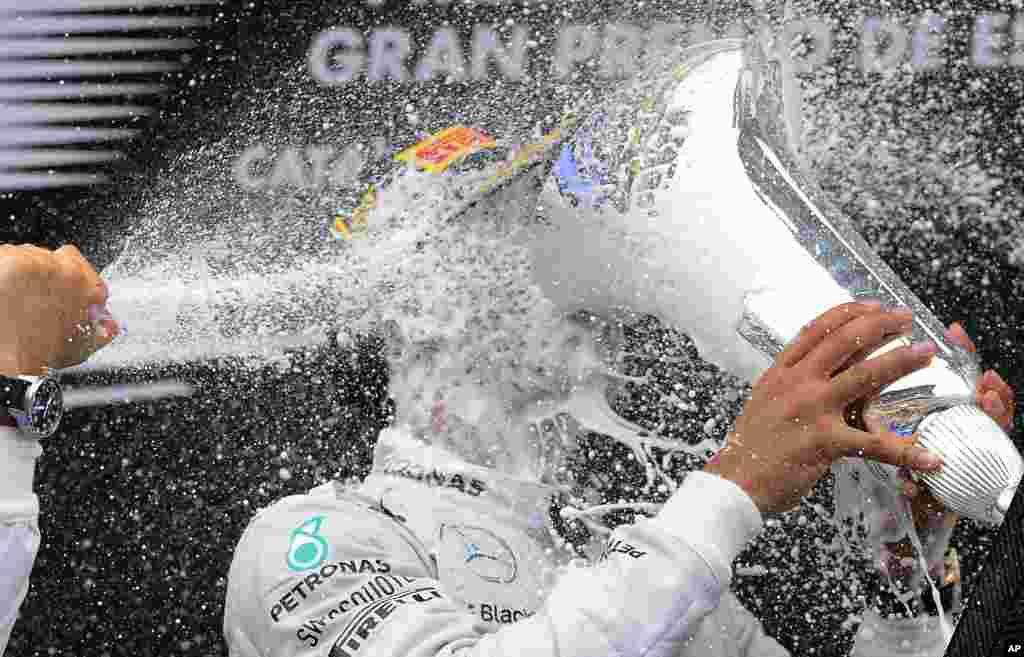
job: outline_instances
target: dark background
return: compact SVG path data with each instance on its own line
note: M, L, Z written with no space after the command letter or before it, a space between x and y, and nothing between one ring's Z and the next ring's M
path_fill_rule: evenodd
M69 383L130 382L176 377L199 385L194 398L74 411L47 446L37 474L43 541L30 592L8 648L8 655L224 655L220 632L225 580L233 546L253 512L283 495L298 493L330 478L364 474L375 432L387 421L386 376L373 342L353 352L327 346L301 355L290 371L236 369L223 362L73 376ZM75 242L100 269L116 256L141 200L133 191L157 184L167 161L223 131L234 110L277 88L280 72L302 61L314 34L330 26L402 25L427 38L442 18L464 26L523 13L511 7L430 6L415 9L393 0L374 10L357 2L228 2L191 10L211 18L211 27L190 32L201 45L189 54L182 73L166 76L171 87L109 186L0 196L0 241L54 246ZM911 233L902 225L864 225L867 237L943 321L963 320L987 364L998 368L1016 389L1024 388L1024 375L1019 368L1022 318L1020 270L980 227L962 227L954 237ZM311 78L302 82L306 96L343 111L348 136L385 133L397 143L412 142L411 128L396 118L406 103L426 104L439 128L458 120L519 128L559 109L584 87L600 91L602 83L583 73L569 85L539 77L533 82L475 83L433 87L384 83L336 89L319 88ZM815 539L832 540L809 504L769 530L740 560L778 569L766 577L736 579L736 592L794 654L845 655L852 633L839 625L847 613L836 606L836 590L821 576ZM1019 151L1011 139L1020 133L1021 83L1016 71L959 71L928 80L964 102L987 108L989 119L978 129L987 139L982 158L1005 174L1007 186L1022 187ZM528 20L537 31L553 34L561 21L682 20L709 12L705 4L605 2L533 5ZM955 537L965 568L968 596L995 534L963 522ZM717 383L698 383L708 365L694 364L663 373L666 378L692 382L710 398ZM263 121L295 120L298 134L309 128L286 107L262 108ZM715 10L720 21L735 11L739 4L719 3ZM815 500L827 506L827 484ZM813 521L798 525L801 513Z

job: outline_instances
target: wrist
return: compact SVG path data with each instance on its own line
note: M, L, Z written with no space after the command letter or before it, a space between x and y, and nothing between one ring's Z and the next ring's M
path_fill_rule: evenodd
M770 511L770 502L758 493L759 488L756 484L745 462L746 458L739 454L738 450L728 446L718 452L706 465L703 469L704 473L725 479L741 489L749 497L760 512L765 513Z
M651 522L669 534L681 540L702 556L714 572L720 583L727 585L731 578L731 563L741 551L763 528L761 514L746 494L731 482L705 472L692 472L684 481L680 487Z

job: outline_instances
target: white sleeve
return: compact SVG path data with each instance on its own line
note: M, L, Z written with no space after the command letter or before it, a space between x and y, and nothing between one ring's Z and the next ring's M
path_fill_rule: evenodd
M642 520L614 531L605 558L592 567L570 570L554 587L537 613L495 630L480 623L478 616L447 596L434 567L393 526L373 517L374 511L347 507L333 498L309 496L272 506L254 519L238 544L229 577L225 616L225 634L232 657L586 657L613 655L620 657L675 657L728 589L733 559L763 524L756 506L738 486L714 475L692 472L656 518ZM377 565L375 573L341 575L337 565L329 563L308 573L288 573L283 564L289 529L318 516L330 519L318 541L335 547L345 559ZM366 593L377 585L387 587L387 596Z
M28 591L29 578L39 545L38 517L39 513L38 499L32 490L36 458L42 453L38 441L26 437L15 428L0 427L0 656L4 653L20 607Z

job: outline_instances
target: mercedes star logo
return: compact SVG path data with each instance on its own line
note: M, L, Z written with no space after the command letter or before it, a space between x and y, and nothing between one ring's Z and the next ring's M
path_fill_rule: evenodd
M507 542L489 530L480 527L464 525L443 525L441 529L442 542L446 539L446 534L454 536L461 544L463 562L467 568L482 580L494 583L505 584L510 583L516 579L518 566L514 553Z

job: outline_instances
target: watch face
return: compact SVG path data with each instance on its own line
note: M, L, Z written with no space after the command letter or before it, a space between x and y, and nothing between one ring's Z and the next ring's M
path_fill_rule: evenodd
M63 412L63 398L61 386L56 380L50 379L42 380L31 401L31 406L29 410L30 424L33 430L43 437L53 435L60 423Z

